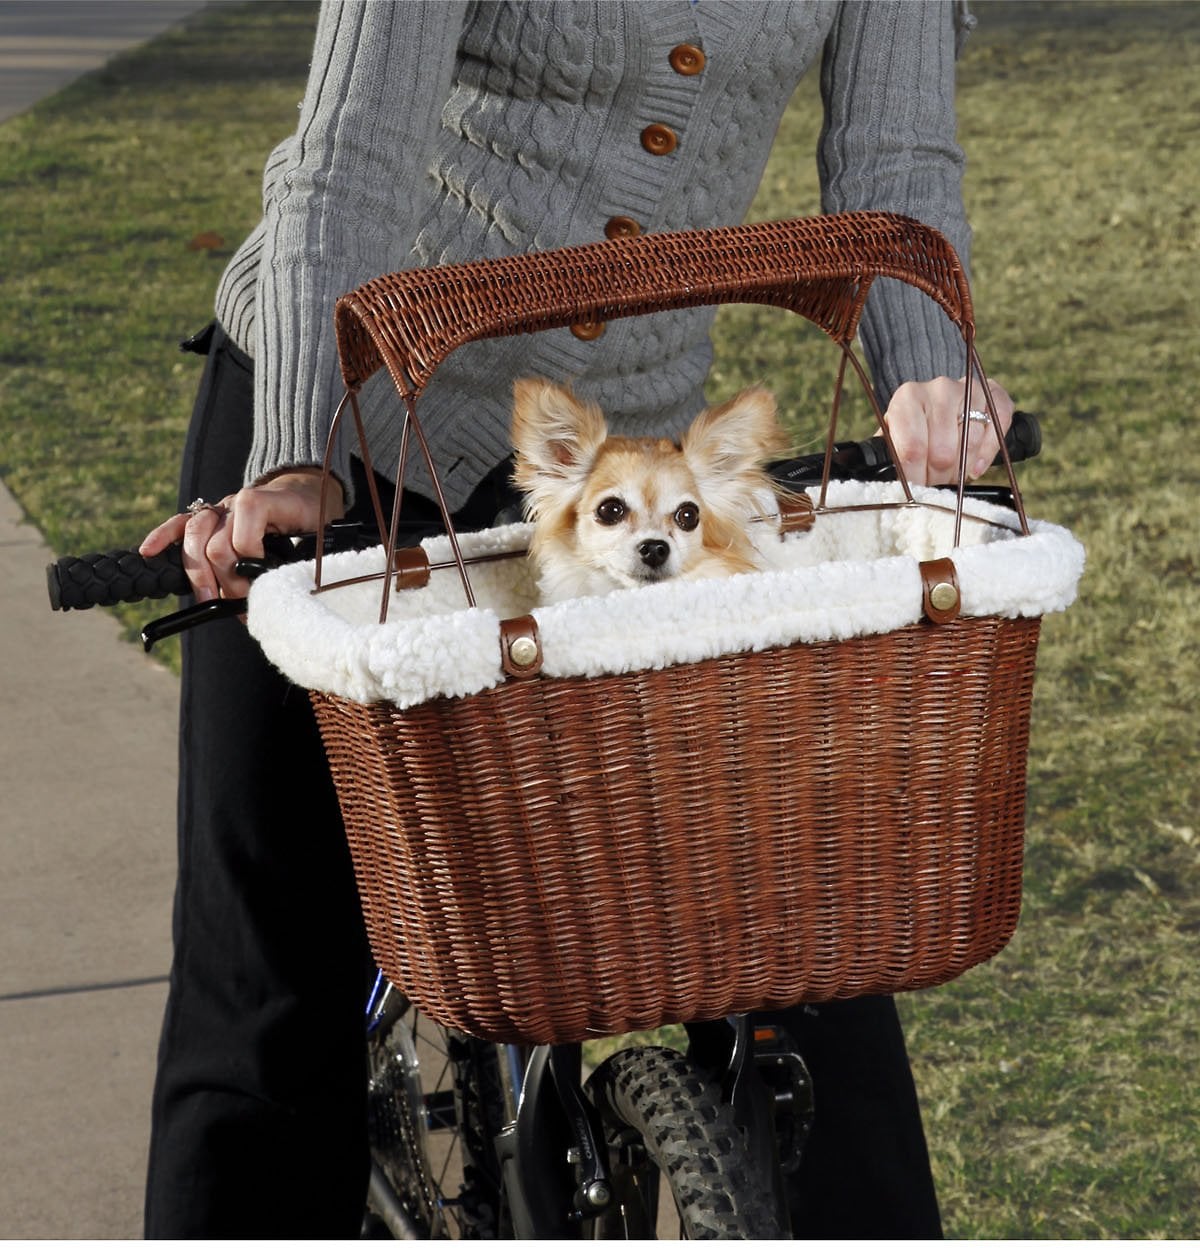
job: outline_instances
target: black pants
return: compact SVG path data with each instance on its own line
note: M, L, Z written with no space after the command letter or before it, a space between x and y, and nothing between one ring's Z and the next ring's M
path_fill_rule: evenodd
M174 957L154 1094L146 1215L147 1238L356 1236L366 1187L363 986L368 955L338 808L306 697L268 665L240 620L204 625L185 634L181 696L178 873L174 917ZM181 506L198 495L214 500L239 487L250 444L252 381L250 363L217 332L212 342L189 433L181 482Z
M340 817L307 697L272 669L239 621L203 625L185 635L180 727L179 868L174 917L175 950L154 1095L146 1210L147 1238L357 1237L366 1189L364 1008L368 955ZM941 1233L916 1100L895 1008L890 999L872 999L791 1012L818 1090L817 1123L797 1194L803 1213L798 1233L811 1236L928 1237ZM202 345L209 352L185 451L179 505L200 496L214 501L239 486L249 450L252 413L252 366L219 329ZM497 470L457 516L464 529L483 526L507 500L506 472ZM423 499L405 496L406 518L436 527L436 512Z
M870 997L787 1010L779 1016L798 1045L813 1079L815 1115L799 1174L789 1194L795 1238L936 1239L943 1233L915 1089L897 1011L891 997Z

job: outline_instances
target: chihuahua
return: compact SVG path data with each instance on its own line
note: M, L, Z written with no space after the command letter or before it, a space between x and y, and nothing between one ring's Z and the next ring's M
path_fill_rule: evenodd
M702 411L681 439L611 437L600 409L559 385L532 377L515 382L512 439L517 455L513 481L525 494L526 515L535 524L531 547L543 601L552 602L668 580L726 576L769 566L768 542L778 542L778 528L750 521L773 518L775 493L763 465L787 446L771 393L759 387L747 389L725 404Z

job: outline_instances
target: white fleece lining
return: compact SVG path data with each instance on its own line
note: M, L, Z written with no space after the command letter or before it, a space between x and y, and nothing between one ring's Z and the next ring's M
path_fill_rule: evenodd
M532 566L521 556L468 568L478 606L467 609L457 569L435 571L424 588L392 592L387 623L379 624L380 580L313 593L313 564L292 564L260 577L250 591L248 625L269 658L293 683L360 702L387 701L403 708L440 696L465 696L502 683L499 632L501 619L532 613L537 620L546 676L587 676L666 667L730 653L888 632L922 618L922 586L917 561L950 555L955 563L965 615L1034 616L1066 608L1073 601L1084 564L1084 548L1065 528L1033 520L1029 537L1012 530L1013 513L972 500L967 510L993 523L964 520L960 546L952 550L953 516L926 507L820 514L811 532L791 535L778 544L778 568L718 580L676 581L539 606ZM458 537L464 557L525 548L531 526L520 524ZM828 507L868 504L901 497L893 483L830 483ZM382 570L383 548L328 557L322 566L325 583ZM451 560L447 538L424 542L431 564ZM918 499L952 500L945 492L913 490Z

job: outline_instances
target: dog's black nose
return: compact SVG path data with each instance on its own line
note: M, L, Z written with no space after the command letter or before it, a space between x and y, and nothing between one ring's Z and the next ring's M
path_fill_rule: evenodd
M658 539L650 539L642 542L638 549L641 560L648 568L659 568L668 561L670 554L670 546L666 541Z

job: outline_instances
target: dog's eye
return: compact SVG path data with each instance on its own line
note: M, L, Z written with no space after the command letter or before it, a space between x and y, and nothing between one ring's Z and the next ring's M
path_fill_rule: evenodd
M601 501L595 509L595 516L598 522L605 525L615 525L623 519L627 512L627 508L621 499L614 497L610 497Z
M674 514L674 520L677 527L684 531L693 531L699 523L700 515L698 506L690 502L679 505Z

